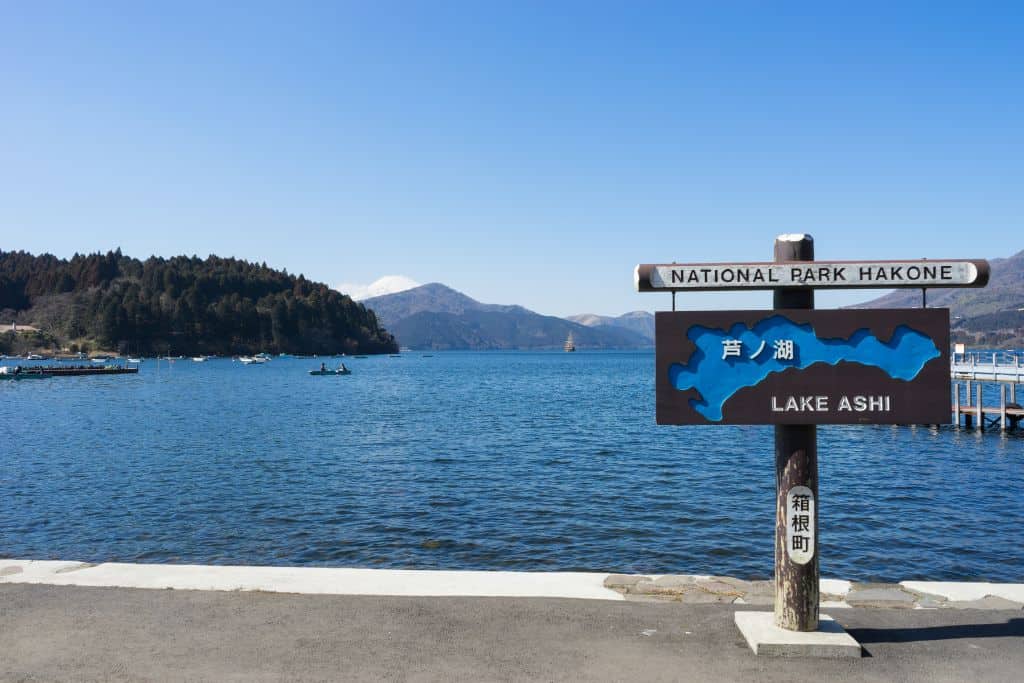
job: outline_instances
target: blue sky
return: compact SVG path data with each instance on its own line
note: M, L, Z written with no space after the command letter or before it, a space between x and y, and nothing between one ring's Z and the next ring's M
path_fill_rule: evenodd
M458 3L408 2L209 6L227 3L106 4L17 3L3 8L0 36L0 248L60 254L120 248L134 256L214 253L256 260L329 283L369 283L386 274L445 283L485 302L515 303L556 315L668 308L668 296L633 293L632 268L637 262L767 260L777 232L813 233L819 258L999 257L1024 249L1024 12L1020 4L852 3ZM680 296L683 308L765 307L770 293ZM858 292L820 296L819 305L841 305L865 298Z

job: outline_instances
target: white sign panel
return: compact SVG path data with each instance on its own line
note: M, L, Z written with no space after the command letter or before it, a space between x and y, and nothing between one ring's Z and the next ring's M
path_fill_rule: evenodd
M921 288L983 286L988 280L988 267L985 261L957 260L919 260L915 261L826 262L697 264L638 265L634 274L638 291L687 290L771 289L779 287L849 288Z
M807 564L814 557L815 549L815 503L813 493L807 486L795 486L787 493L786 540L787 554L794 563L802 565Z

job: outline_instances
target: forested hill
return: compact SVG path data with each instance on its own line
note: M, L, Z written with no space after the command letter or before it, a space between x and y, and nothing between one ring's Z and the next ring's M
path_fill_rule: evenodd
M231 258L153 257L143 261L125 256L119 250L104 254L76 255L68 261L48 254L36 256L23 252L0 252L0 323L5 327L14 321L36 327L47 342L59 346L114 350L136 354L239 354L263 351L274 353L378 353L398 350L394 337L379 326L375 313L325 285L267 267ZM4 333L0 343L9 346L21 343L13 334Z

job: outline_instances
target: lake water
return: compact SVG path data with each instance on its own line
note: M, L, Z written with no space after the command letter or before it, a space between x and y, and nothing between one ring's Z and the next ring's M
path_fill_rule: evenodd
M0 383L0 557L113 561L408 568L613 571L656 573L710 573L767 579L773 567L774 499L773 430L769 427L657 427L654 423L653 353L408 353L399 358L345 359L355 373L345 377L308 377L317 360L281 358L257 367L218 358L203 364L146 360L138 376L88 377ZM945 429L837 426L819 428L821 564L823 575L860 580L908 579L1024 581L1024 437Z

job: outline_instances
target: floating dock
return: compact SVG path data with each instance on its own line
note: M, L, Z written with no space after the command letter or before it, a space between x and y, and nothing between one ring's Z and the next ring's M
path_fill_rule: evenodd
M22 372L26 374L46 374L55 377L82 376L100 376L130 374L137 374L139 371L138 367L106 366L101 367L80 365L81 366L34 366L22 367Z

